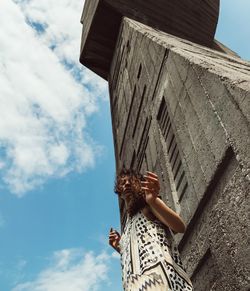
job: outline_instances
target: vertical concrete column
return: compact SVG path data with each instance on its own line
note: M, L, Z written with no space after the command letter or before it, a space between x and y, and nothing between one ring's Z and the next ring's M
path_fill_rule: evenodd
M156 172L160 178L163 199L184 218L187 224L187 232L183 235L176 235L174 238L178 244L184 262L197 290L247 290L248 261L247 256L247 231L250 219L246 216L248 206L250 146L249 116L250 64L236 57L226 55L153 29L125 17L119 36L119 44L116 49L116 55L113 60L110 75L117 78L110 78L110 89L114 106L112 108L112 118L118 168L123 166L134 167L140 171L151 170Z

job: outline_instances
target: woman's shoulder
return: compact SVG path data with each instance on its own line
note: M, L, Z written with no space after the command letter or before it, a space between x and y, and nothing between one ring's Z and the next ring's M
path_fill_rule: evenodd
M146 206L146 207L143 208L141 212L145 219L149 222L155 223L153 224L157 226L160 228L165 230L166 231L170 231L169 227L162 223L152 212L150 208Z
M144 215L147 220L152 221L156 221L158 220L156 216L151 212L153 211L151 211L149 206L145 206L142 210L143 211L141 211L143 215Z

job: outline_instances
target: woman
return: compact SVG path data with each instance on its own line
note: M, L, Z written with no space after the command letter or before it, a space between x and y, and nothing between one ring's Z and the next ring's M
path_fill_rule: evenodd
M129 170L123 169L116 179L115 191L125 203L125 207L127 214L127 218L122 236L116 231L111 228L109 236L109 244L117 251L121 254L123 284L124 290L129 291L149 290L154 291L188 291L193 290L191 282L182 266L178 253L177 248L169 243L167 239L167 233L170 229L175 233L182 233L186 230L184 223L177 213L170 209L159 197L160 184L156 174L149 172L144 176Z

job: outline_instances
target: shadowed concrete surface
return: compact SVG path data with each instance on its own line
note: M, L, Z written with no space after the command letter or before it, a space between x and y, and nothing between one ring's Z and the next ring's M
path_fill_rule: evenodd
M214 46L213 41L219 13L219 0L180 0L176 1L166 0L159 0L155 1L151 0L144 1L140 0L86 0L82 16L83 29L80 62L95 72L103 78L107 79L113 54L121 23L124 16L148 25L152 27L206 46Z
M182 216L187 225L186 233L169 237L176 240L185 266L194 284L194 290L205 291L237 290L244 291L249 290L249 236L250 148L250 128L249 124L250 114L250 63L242 60L225 49L229 55L166 33L129 18L124 17L120 26L108 76L117 171L123 166L135 168L142 172L149 170L157 173L161 183L161 194L165 202ZM122 204L120 204L122 225L125 218Z

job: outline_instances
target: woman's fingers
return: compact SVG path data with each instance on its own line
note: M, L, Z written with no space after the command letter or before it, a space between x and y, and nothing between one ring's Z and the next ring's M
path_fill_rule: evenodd
M146 180L147 181L155 183L159 183L159 181L157 177L147 176L149 175L144 175L144 177Z
M159 187L160 186L158 181L154 182L150 181L145 181L141 182L142 186L146 186L147 188L147 186L152 187Z
M109 238L110 240L114 240L120 238L116 235L110 235Z
M146 193L150 193L154 195L158 195L160 188L160 184L157 175L151 172L147 171L147 173L144 177L146 181L143 181L141 182L142 186L142 190L146 191L144 192Z
M109 236L109 242L119 241L120 239L120 234L116 231L110 231Z
M120 252L120 249L119 244L121 236L120 236L119 232L118 232L112 228L111 227L109 234L109 245L115 249L116 251Z
M158 178L157 174L154 173L149 171L146 171L148 176L150 176L154 178L155 178L159 179Z
M146 188L151 189L157 189L158 187L157 186L148 184L149 185L142 185L141 189L142 187L142 189Z
M112 234L116 234L120 236L119 232L115 230L112 229L112 231L111 229L109 233Z
M159 181L157 177L150 176L148 175L144 175L145 179L152 181L156 181L154 182L158 181L157 182Z
M160 185L155 183L147 182L143 182L142 185L142 189L146 187L147 188L154 191L159 191L160 189Z
M157 187L153 187L145 186L141 188L143 189L141 190L144 190L152 192L159 192L159 188Z
M108 237L113 238L119 238L120 237L117 233L113 233L108 235L110 236Z

